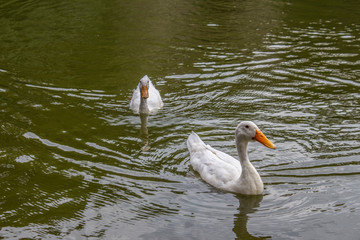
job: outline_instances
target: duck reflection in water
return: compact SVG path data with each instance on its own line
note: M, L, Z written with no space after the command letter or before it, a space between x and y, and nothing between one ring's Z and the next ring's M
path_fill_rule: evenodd
M132 98L130 102L130 107L135 113L139 113L141 122L141 127L140 136L143 144L142 151L146 151L150 149L149 144L148 130L147 125L148 117L150 113L154 113L158 110L163 106L163 102L160 95L159 91L155 87L147 75L146 75L142 78L141 78L137 87L133 92Z
M142 145L143 145L141 149L143 151L148 151L150 149L149 142L149 137L147 125L148 118L149 114L145 113L140 113L141 126L140 133L140 137L142 141Z
M234 226L233 231L236 235L236 239L271 239L271 236L255 236L249 233L247 228L247 224L248 220L249 219L248 214L255 213L260 205L260 203L263 199L263 195L238 195L239 203L238 214L237 212L234 216Z

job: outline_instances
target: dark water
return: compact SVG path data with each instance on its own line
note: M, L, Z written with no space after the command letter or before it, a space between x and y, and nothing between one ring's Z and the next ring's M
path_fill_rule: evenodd
M0 237L18 239L309 239L357 239L360 227L360 122L360 2L323 0L317 1L150 1L19 1L13 0L0 3L0 110ZM278 147L275 151L254 143L250 144L250 158L262 177L266 188L263 196L247 197L221 192L206 184L191 170L185 140L192 129L214 147L235 156L234 129L240 120L253 120ZM129 106L132 90L146 73L160 90L165 107L155 115L149 116L147 124L142 126L140 117L130 111Z

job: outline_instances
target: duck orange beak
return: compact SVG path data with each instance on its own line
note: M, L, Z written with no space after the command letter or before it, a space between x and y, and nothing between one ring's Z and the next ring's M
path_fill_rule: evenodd
M261 143L265 146L272 149L276 149L276 146L263 134L260 130L256 130L256 134L254 138L253 139Z
M148 87L145 85L143 85L141 89L141 97L144 98L148 98L149 96L148 91Z

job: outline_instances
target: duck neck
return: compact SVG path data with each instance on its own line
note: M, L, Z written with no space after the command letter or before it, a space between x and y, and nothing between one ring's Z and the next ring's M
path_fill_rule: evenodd
M242 166L247 164L251 164L248 158L247 150L248 142L244 141L240 141L238 139L236 143L237 145L237 149L240 162Z
M140 97L140 102L139 113L148 114L149 112L149 110L147 102L147 98L144 98Z
M241 176L239 177L237 185L240 189L240 193L253 195L260 194L263 192L263 183L260 176L255 168L251 163L249 160L247 150L248 142L246 141L238 141L237 139L237 146L238 154L240 162L242 169Z

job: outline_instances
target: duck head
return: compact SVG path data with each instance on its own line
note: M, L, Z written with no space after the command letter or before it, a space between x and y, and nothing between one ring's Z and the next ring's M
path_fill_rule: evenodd
M141 98L145 99L149 98L149 90L148 92L149 86L149 78L146 76L144 76L140 81L139 86L141 93Z
M246 141L248 142L252 140L255 140L261 143L265 146L272 149L275 149L276 147L262 132L257 126L256 124L250 121L242 121L238 126L236 130L236 140L239 141Z

